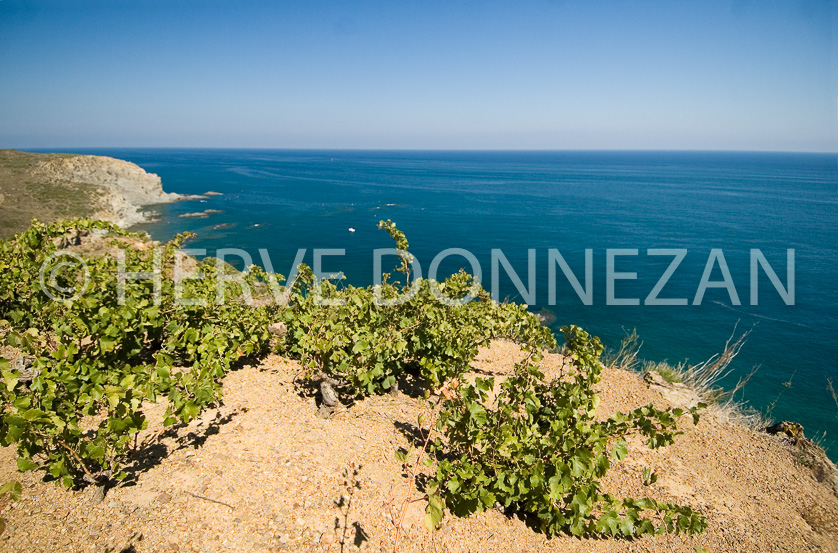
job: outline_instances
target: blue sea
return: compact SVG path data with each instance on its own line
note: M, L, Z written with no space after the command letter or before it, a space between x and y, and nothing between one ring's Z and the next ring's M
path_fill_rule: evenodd
M759 410L770 408L773 419L800 421L809 437L819 438L834 458L838 457L838 408L827 388L828 378L838 379L838 161L835 154L699 152L469 152L96 149L81 151L127 159L160 176L167 191L189 194L217 191L224 195L157 207L161 221L140 227L161 241L187 230L199 234L188 247L206 249L209 256L221 248L241 248L261 264L259 249L266 248L274 270L287 276L299 249L306 248L304 261L311 266L315 247L346 251L343 255L322 256L322 271L343 272L349 284L368 285L374 281L373 249L393 247L388 236L375 228L379 219L393 219L405 233L426 277L433 259L446 248L461 248L473 254L488 290L497 277L499 299L528 300L535 312L547 308L555 314L554 330L572 322L601 337L606 346L616 347L627 330L636 329L643 342L641 356L645 359L699 362L722 350L731 333L753 329L724 384L730 386L759 366L744 390L744 399ZM648 297L677 254L661 250L679 250L684 257L657 296L686 305L651 305ZM473 272L468 259L450 254L439 266L439 279L463 266ZM492 269L492 249L500 250L524 285L517 287L502 264ZM757 305L752 305L752 250L760 250L766 264L757 263ZM550 254L556 249L579 283L584 300ZM180 218L183 214L209 209L222 211L205 219ZM529 287L529 255L534 255L534 295ZM788 268L789 250L793 250L793 303ZM586 258L590 254L592 281L586 288ZM765 264L775 273L780 290L765 273ZM384 258L385 270L395 264L395 258ZM636 300L637 305L616 305L621 300ZM556 267L552 286L549 265Z

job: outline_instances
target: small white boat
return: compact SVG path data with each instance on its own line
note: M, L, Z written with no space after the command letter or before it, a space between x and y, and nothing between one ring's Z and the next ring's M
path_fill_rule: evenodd
M351 227L349 227L348 230L349 232L354 233L355 231L355 229Z

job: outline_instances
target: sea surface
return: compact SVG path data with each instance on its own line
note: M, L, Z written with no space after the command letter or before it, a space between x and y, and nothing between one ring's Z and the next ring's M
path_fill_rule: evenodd
M688 152L471 152L96 149L79 151L123 158L161 176L166 191L193 194L214 190L222 195L156 207L160 221L140 227L161 241L187 230L199 234L187 247L206 249L209 256L221 248L241 248L261 265L260 248L266 249L274 270L287 276L299 249L306 248L304 262L313 264L313 248L345 250L344 255L323 255L323 272L342 271L350 284L367 285L374 281L373 249L394 247L387 234L375 228L380 219L393 219L405 233L426 277L433 259L446 248L462 248L475 256L486 289L498 278L498 299L528 300L535 312L547 308L555 315L554 330L572 322L601 337L607 346L616 347L626 332L635 328L643 341L641 356L648 360L697 363L721 351L731 334L752 331L723 384L730 387L757 367L741 398L778 420L796 420L836 458L838 454L838 406L828 390L828 378L838 379L838 159L835 154ZM549 251L557 250L585 291L586 250L590 250L592 280L590 297L583 301ZM660 249L687 251L657 298L679 300L683 305L652 305L648 297L678 252L663 254ZM751 250L759 250L777 277L779 291L758 262L756 305L752 305ZM439 263L439 279L463 266L473 272L467 259L452 254ZM517 287L502 264L492 269L492 249L499 249L524 285ZM613 261L613 301L608 301L608 250ZM202 220L179 216L207 209L222 211ZM528 255L534 255L534 295L530 295ZM789 249L794 251L792 303L788 269ZM384 257L383 268L390 271L396 259ZM634 299L638 305L616 305L618 299ZM701 287L708 260L712 266ZM549 265L556 267L551 285ZM228 258L241 268L243 260Z

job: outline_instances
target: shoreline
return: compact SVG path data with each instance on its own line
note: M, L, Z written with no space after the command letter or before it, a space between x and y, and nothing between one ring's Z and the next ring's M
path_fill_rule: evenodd
M133 162L107 156L83 154L37 153L0 148L0 219L4 220L0 234L12 234L26 229L33 217L45 223L77 216L101 219L127 229L138 225L156 222L161 214L152 207L175 202L205 199L220 194L212 191L202 194L181 194L164 191L161 178L156 174L148 172Z

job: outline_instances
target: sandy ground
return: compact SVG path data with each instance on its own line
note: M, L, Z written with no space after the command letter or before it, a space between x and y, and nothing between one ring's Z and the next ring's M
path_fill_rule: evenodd
M0 537L0 552L136 552L393 551L396 534L390 513L398 517L404 498L422 495L409 481L394 453L410 444L423 403L404 394L370 398L339 410L329 419L318 418L314 398L293 385L300 366L273 355L260 364L231 372L224 381L225 403L189 425L169 433L144 456L135 483L109 490L103 503L91 504L92 490L67 491L33 473L17 474L13 449L0 449L0 483L15 478L23 484L23 498L0 512L8 525ZM493 510L464 520L448 515L435 533L424 529L422 500L407 505L398 551L465 551L694 552L697 545L711 552L838 551L838 498L797 463L790 449L777 438L756 434L706 413L696 427L688 416L680 420L685 432L671 447L651 452L637 440L630 443L629 457L614 466L602 483L614 494L678 501L708 516L708 532L696 537L663 535L634 540L578 539L566 536L547 539L517 519ZM653 402L662 407L668 404L657 391L649 389L635 374L607 369L601 384L601 416ZM510 343L498 342L481 352L473 366L478 373L508 374L520 352ZM642 486L639 470L649 465L660 477L652 486ZM556 371L562 359L548 355L545 368ZM159 421L160 405L150 411L150 419Z

